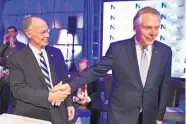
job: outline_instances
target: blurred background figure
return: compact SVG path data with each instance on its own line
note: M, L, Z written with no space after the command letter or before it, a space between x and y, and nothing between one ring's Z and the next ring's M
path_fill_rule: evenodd
M99 82L98 80L86 85L84 85L75 92L74 93L73 100L75 103L75 105L76 107L85 108L89 110L90 110L91 114L90 119L90 124L98 124L100 119L101 111L101 102L100 95L101 95ZM88 66L88 60L84 59L81 59L78 64L78 72L81 72L85 70ZM75 73L71 75L72 77L78 75L78 73Z
M4 39L2 43L1 41L0 48L0 53L1 61L0 65L4 67L4 69L7 69L8 67L7 60L10 55L16 51L26 46L24 45L26 44L24 44L20 42L16 39L17 34L17 30L16 27L12 26L9 26L7 29L7 33L4 37Z
M16 39L17 34L17 30L16 27L12 26L9 26L7 29L7 33L4 37L3 43L2 41L0 44L0 58L1 56L0 63L1 69L0 84L1 84L0 91L0 114L2 113L6 113L8 109L9 104L10 106L10 108L8 112L11 113L13 112L16 104L16 100L12 97L11 96L10 88L9 87L9 83L7 79L8 77L9 72L8 67L8 62L7 62L10 55L17 51L17 50L21 49L25 47L25 44L24 44L20 42Z

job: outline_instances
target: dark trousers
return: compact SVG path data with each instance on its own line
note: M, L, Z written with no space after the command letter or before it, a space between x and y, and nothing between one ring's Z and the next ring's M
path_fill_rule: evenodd
M142 111L139 116L138 123L138 124L142 124Z
M1 78L0 83L2 83L2 85L0 89L0 114L6 113L8 109L10 100L11 93L10 89L9 84L5 83L4 80L2 80Z
M100 110L94 109L95 110L91 110L90 123L91 124L99 124L99 123L101 112Z

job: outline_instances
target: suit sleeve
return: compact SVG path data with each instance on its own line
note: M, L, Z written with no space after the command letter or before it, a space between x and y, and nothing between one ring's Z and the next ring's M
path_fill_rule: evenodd
M68 72L66 66L63 55L59 49L60 54L60 58L62 58L62 63L61 64L63 65L62 69L63 67L62 72L62 82L66 82L69 78L68 76ZM66 106L68 107L69 106L73 106L73 102L72 95L69 95L64 101Z
M0 43L0 57L3 57L5 51L7 47L8 46L2 43Z
M71 93L72 94L72 98L73 97L77 96L78 89ZM71 78L72 78L78 74L78 72L73 72L75 73L71 73ZM74 100L73 99L73 101L74 101Z
M26 80L25 75L18 58L17 59L13 58L13 56L12 55L9 59L9 63L10 65L9 69L10 71L9 75L10 87L13 94L15 98L26 103L34 105L40 107L47 108L49 109L50 107L50 103L49 105L48 98L49 92L48 90L34 89L28 86Z
M68 81L68 82L71 88L71 92L73 92L83 85L90 83L96 80L98 77L103 76L110 70L113 68L114 55L113 48L113 44L111 44L108 49L105 56L101 58L100 62L94 66L93 66L89 68L85 71L78 74L79 75L70 79L72 80Z
M89 96L91 100L91 101L95 101L99 96L100 98L101 92L99 82L100 81L95 81L94 84L94 91L93 92L89 94Z
M166 68L164 74L163 80L160 87L159 98L160 96L159 101L159 107L158 111L157 120L158 120L162 121L165 113L168 102L169 96L170 87L171 77L171 73L172 57L172 52L170 49L169 55L168 62L167 60Z

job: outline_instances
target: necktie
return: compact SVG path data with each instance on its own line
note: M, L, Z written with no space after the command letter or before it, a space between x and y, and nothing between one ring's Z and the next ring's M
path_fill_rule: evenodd
M86 86L84 84L81 88L81 91L85 93Z
M148 53L147 49L142 49L142 53L140 63L140 72L141 80L144 88L146 82L148 71L148 60L147 51Z
M44 57L42 52L38 55L40 55L40 64L39 62L41 70L43 74L45 80L48 87L48 89L49 89L53 88L51 86L51 81L50 80L48 68Z
M12 45L9 45L9 55L8 53L9 57L12 53L13 49Z

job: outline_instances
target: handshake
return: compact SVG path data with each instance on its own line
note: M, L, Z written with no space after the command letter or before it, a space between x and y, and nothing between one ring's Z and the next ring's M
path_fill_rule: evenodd
M63 102L68 96L69 95L71 94L71 89L69 85L70 84L64 83L66 84L62 84L62 80L61 82L50 90L48 98L48 101L51 102L52 105L55 106L60 106L61 102Z

